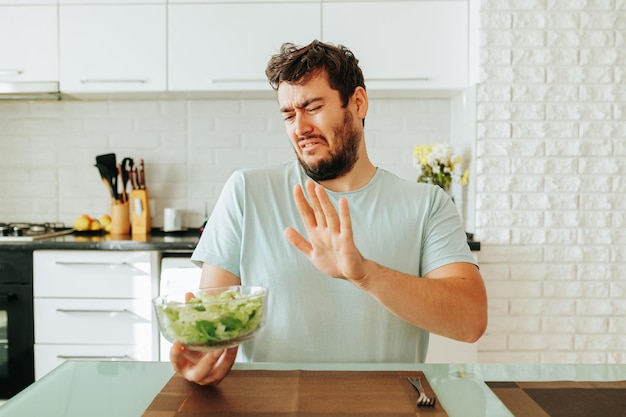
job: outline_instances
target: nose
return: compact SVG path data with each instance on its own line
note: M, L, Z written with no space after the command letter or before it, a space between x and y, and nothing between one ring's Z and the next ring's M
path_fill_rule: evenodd
M305 114L300 113L296 113L294 125L294 133L298 136L305 136L311 133L312 127L307 118Z

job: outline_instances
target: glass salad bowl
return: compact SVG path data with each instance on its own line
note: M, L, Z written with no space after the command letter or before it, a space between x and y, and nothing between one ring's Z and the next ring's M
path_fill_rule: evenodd
M168 294L157 297L153 301L160 330L164 337L170 342L179 341L189 349L201 351L235 346L253 337L261 328L264 321L268 289L258 286L228 286L224 287L205 288Z

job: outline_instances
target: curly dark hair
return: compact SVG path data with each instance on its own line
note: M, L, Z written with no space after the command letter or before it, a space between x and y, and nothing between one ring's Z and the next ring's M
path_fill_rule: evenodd
M365 88L364 78L357 59L349 49L342 45L335 45L316 40L305 46L299 46L292 43L284 43L281 47L279 53L272 56L268 63L265 73L272 88L276 91L281 81L296 84L306 83L312 76L317 75L320 71L325 70L331 87L339 92L344 108L348 103L350 98L358 86Z

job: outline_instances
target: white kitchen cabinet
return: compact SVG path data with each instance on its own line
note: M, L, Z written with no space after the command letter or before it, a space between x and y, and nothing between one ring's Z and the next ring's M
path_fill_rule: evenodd
M57 0L60 5L99 5L122 4L166 4L168 0ZM30 0L23 0L28 1ZM38 1L34 0L32 1Z
M166 91L166 4L65 5L61 4L59 8L60 80L60 88L63 93L124 92Z
M108 345L104 346L88 345L71 345L37 344L34 348L36 363L35 379L39 379L60 365L66 360L77 361L83 360L86 361L153 361L152 357L145 352L141 347L134 345Z
M376 90L459 90L468 86L468 1L446 1L344 2L324 2L322 6L322 32L324 41L345 45L352 50L360 62L368 89Z
M0 11L0 82L47 82L59 80L58 63L58 45L57 8L55 4L48 5L1 6Z
M308 3L295 3L169 4L168 9L168 82L170 91L272 91L265 77L265 67L271 55L277 53L282 42L307 43L320 37L320 4L316 2Z
M35 376L37 380L65 360L97 359L102 360L158 360L158 331L150 302L158 290L159 257L156 252L130 251L102 251L38 250L33 253L33 283L35 326Z

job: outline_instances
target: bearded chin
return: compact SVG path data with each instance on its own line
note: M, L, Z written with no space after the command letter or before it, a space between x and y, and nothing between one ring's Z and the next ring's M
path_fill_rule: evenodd
M310 178L317 182L338 178L344 175L350 171L356 162L356 158L352 161L341 155L333 155L328 159L320 161L314 166L305 162L298 156L298 160L304 171Z
M298 154L297 156L298 160L304 171L310 178L317 182L339 178L351 171L358 159L359 134L353 131L349 135L344 137L345 141L339 150L335 153L331 154L325 159L317 161L315 165L306 163Z
M358 159L358 152L360 141L360 132L353 128L353 119L352 115L349 111L345 111L343 123L335 130L334 134L335 138L343 140L338 145L337 149L325 159L317 161L315 165L308 164L295 152L299 162L306 174L315 181L317 182L339 178L351 171Z

